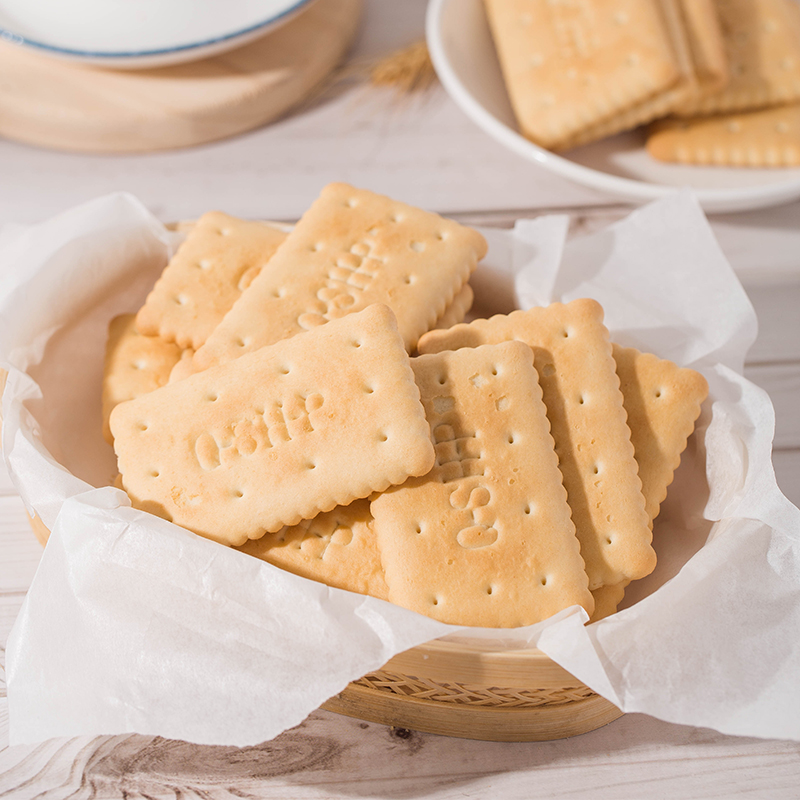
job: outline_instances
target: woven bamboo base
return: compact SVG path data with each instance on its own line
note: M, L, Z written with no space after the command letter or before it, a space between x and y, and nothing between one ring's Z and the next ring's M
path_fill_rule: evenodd
M497 741L541 741L564 738L594 730L620 717L623 712L594 692L537 650L502 650L476 644L436 641L414 648L391 659L384 668L353 682L341 693L324 704L326 710L392 726L463 738Z

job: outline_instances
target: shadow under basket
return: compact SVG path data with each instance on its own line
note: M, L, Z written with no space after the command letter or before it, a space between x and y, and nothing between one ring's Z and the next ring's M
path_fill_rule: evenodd
M588 687L537 649L501 649L478 642L435 640L398 654L387 662L382 669L364 675L322 705L325 710L389 726L449 736L490 741L544 741L565 738L597 729L622 716L622 711ZM50 532L39 518L28 517L33 532L43 546Z

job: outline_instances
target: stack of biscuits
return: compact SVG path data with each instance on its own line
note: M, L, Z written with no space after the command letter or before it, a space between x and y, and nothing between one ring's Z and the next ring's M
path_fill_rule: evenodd
M495 627L531 625L577 603L596 619L615 611L628 583L653 571L652 526L708 390L702 375L648 354L611 345L599 303L584 299L464 323L474 297L467 281L487 249L481 234L442 217L345 184L328 185L291 232L213 212L197 220L139 311L113 320L107 346L103 391L105 434L116 450L120 483L134 506L307 578L398 604L449 623Z
M487 15L511 103L523 134L542 147L561 151L649 123L647 150L656 159L692 164L744 166L795 166L800 164L800 3L793 0L530 0L485 0Z

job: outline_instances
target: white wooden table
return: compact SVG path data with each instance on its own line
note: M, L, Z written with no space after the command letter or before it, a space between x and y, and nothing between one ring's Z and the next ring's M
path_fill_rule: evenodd
M692 798L732 797L795 798L800 796L800 743L733 738L707 730L667 724L642 715L629 715L598 731L568 740L547 743L507 744L460 740L392 729L320 711L273 741L251 748L202 747L137 735L49 741L34 747L8 747L4 673L0 670L0 798L258 798L385 797L446 798L497 797ZM472 223L507 226L515 219L566 209L573 215L575 233L604 225L629 211L613 199L567 183L506 152L474 127L438 88L422 98L401 100L356 84L336 88L310 106L271 127L227 142L181 152L125 157L90 157L43 151L0 141L0 223L37 221L99 194L129 189L163 220L189 218L216 207L241 216L292 220L299 216L328 180L345 180ZM800 203L777 209L712 218L714 230L755 305L762 329L746 365L749 377L770 391L778 415L773 458L780 487L796 505L800 498ZM27 525L22 504L5 474L0 472L0 645L5 642L42 552ZM425 0L370 0L354 59L370 57L421 37Z

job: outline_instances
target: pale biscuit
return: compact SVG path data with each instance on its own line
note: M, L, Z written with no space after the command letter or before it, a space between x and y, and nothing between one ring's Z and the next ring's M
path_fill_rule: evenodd
M647 141L647 150L654 158L664 161L698 165L769 167L800 166L800 104L744 113L738 113L683 120L674 118L657 122L650 129Z
M109 421L110 412L120 403L150 392L166 384L171 370L181 357L181 351L179 347L156 336L144 336L137 330L135 314L125 314L115 318L110 322L105 354L102 387L102 406L103 436L109 444L113 444Z
M699 372L686 368L680 368L672 362L647 353L613 344L613 353L638 467L646 509L652 525L666 496L686 444L701 410L701 405L708 393L708 382ZM628 580L615 585L605 586L593 591L595 610L591 621L598 620L615 612L624 595Z
M620 583L599 587L591 592L595 603L594 610L590 618L590 622L595 622L614 614L622 601L629 582L627 580Z
M480 233L433 214L345 184L329 184L304 215L272 258L269 270L263 270L192 359L195 372L316 327L377 302L386 303L397 315L399 329L408 350L413 350L419 336L432 327L458 293L486 251L486 243Z
M537 0L485 0L487 13L507 88L521 131L536 143L548 148L559 148L584 130L616 116L675 86L681 78L681 69L659 0L586 0L580 3L544 2Z
M246 221L216 211L204 214L193 226L160 277L137 316L138 329L147 335L158 335L167 340L176 342L181 348L199 348L284 240L287 233L265 223Z
M372 523L369 500L363 498L343 507L339 506L314 518L246 542L239 549L248 554L257 557L295 574L339 588L388 600L388 592Z
M433 465L434 452L410 364L392 312L385 306L375 305L362 312L211 369L117 406L110 417L123 485L135 507L155 513L204 536L233 546L298 522L424 473Z
M591 589L649 575L655 565L655 554L651 546L652 535L646 513L623 402L601 306L592 299L580 299L567 304L559 303L459 325L445 331L431 331L419 340L419 352L428 353L517 339L532 347L555 443Z
M637 464L647 513L651 523L656 518L678 465L708 392L708 384L705 378L695 370L679 367L672 362L633 348L626 348L614 344L613 353Z
M673 87L641 102L597 124L588 126L558 148L567 149L634 128L671 113L684 104L721 90L728 81L728 68L722 33L713 0L660 0L665 19L680 69L680 78Z
M560 474L530 349L518 341L426 356L411 359L436 451L436 464L427 476L409 481L372 499L374 524L392 602L449 623L494 627L512 627L535 623L571 605L580 603L591 613L593 605Z
M794 0L715 0L722 27L726 52L730 67L730 79L725 89L684 104L674 112L683 117L753 109L800 100L800 5Z
M173 367L169 375L168 384L194 374L192 366L192 360L195 350L188 349L181 352L181 357Z
M449 306L437 321L434 327L436 329L446 329L462 322L471 308L474 300L474 293L470 285L466 283L455 297Z

